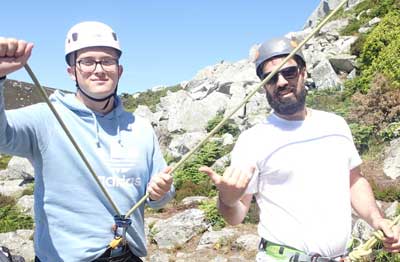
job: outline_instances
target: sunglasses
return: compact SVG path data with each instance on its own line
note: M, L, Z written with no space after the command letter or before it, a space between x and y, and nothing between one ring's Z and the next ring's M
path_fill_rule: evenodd
M274 85L276 84L278 80L279 74L283 76L286 80L291 80L297 78L299 74L299 67L297 66L291 66L280 70L265 84L270 85ZM263 74L261 77L262 81L263 80L272 72L268 72L270 73Z

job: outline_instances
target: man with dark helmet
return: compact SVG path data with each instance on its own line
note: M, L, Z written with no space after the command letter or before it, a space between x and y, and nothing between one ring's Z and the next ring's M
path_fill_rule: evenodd
M125 239L114 246L109 244L114 237L118 238L121 232L112 229L116 212L101 190L47 106L43 103L15 110L6 111L4 107L3 86L6 75L22 68L29 58L34 44L11 38L0 38L0 152L25 157L31 161L35 170L35 190L34 194L35 232L34 240L36 257L35 262L58 262L111 261L126 262L141 261L140 257L146 256L146 240L144 232L144 205L140 206L131 216L132 224L127 229ZM57 90L50 99L103 185L123 215L148 192L150 196L146 203L153 208L160 208L172 198L174 193L171 176L161 153L158 142L150 123L140 117L125 111L119 98L116 94L118 83L123 71L119 61L122 51L117 35L109 26L99 22L90 21L77 24L69 30L65 43L65 57L68 65L67 70L77 87L76 94L67 94Z
M307 73L305 59L301 52L297 52L264 86L268 102L273 110L263 123L254 126L240 135L232 153L231 166L227 168L222 177L206 166L200 170L207 173L219 189L218 208L223 217L232 225L241 224L248 211L254 194L260 210L260 219L258 230L261 240L256 261L301 261L318 262L338 261L344 255L351 240L351 216L352 208L375 229L382 229L385 234L384 245L389 252L400 252L399 227L389 228L390 221L384 218L376 203L371 187L360 171L361 159L354 145L350 129L343 118L334 114L305 107L306 90L304 84ZM295 49L297 43L281 36L267 41L260 46L255 62L257 74L262 81Z

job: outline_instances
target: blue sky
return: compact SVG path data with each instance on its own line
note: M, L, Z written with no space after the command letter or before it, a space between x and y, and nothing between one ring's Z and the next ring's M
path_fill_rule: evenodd
M20 38L33 42L35 46L29 63L42 85L71 91L75 90L74 83L67 74L64 58L64 44L65 36L70 27L79 22L91 20L100 21L110 25L118 34L124 52L120 62L124 67L124 74L120 82L119 91L130 94L161 85L168 86L192 79L197 72L207 66L215 64L222 60L234 62L248 57L249 49L253 44L262 42L271 37L282 35L288 32L301 30L307 19L320 2L319 0L290 0L286 1L248 0L204 0L200 1L156 0L137 1L133 0L83 0L51 1L43 0L27 1L4 1L1 6L2 12L0 16L0 36ZM10 75L10 79L32 82L24 69Z

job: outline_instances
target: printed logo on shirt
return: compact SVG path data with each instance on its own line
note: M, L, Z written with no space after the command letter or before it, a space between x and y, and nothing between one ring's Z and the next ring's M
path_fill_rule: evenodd
M110 159L108 159L108 164L115 174L122 175L124 175L128 173L138 165L139 161L140 155L137 149L133 148L127 148L118 144L114 144L112 145L111 146L110 155Z
M140 177L127 177L124 175L121 177L114 176L110 177L102 176L98 176L102 184L106 187L112 187L123 188L135 186L136 187L140 187L142 182Z

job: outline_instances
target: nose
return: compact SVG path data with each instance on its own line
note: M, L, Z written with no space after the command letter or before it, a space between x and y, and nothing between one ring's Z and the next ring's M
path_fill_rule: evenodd
M277 85L278 87L280 86L284 86L288 85L288 80L284 78L281 74L282 73L277 73L278 75Z
M94 74L99 73L105 73L105 72L100 62L96 62L95 68L93 72Z

